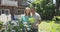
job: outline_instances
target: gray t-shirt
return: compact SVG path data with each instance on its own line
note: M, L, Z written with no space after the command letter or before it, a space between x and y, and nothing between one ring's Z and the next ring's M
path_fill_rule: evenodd
M37 24L40 22L38 21L42 19L41 18L40 16L36 11L34 15L31 16L34 18L35 18L35 22L32 24L32 28L38 28Z

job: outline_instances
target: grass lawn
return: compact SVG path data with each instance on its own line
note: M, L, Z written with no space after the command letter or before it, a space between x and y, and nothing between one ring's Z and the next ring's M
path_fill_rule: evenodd
M39 26L39 32L60 32L60 23L55 23L55 21L43 21L39 24L38 28Z

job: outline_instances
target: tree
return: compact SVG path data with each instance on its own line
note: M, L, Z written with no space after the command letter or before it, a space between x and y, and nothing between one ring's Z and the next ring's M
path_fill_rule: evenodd
M35 7L37 12L41 15L42 19L49 19L49 20L53 18L55 11L55 7L51 0L36 0L32 3L31 3L30 7L33 7L31 6Z

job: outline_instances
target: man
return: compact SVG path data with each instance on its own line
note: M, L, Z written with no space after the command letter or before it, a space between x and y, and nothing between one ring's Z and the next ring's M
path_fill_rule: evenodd
M38 32L38 24L42 23L41 22L41 18L40 15L36 12L34 7L32 7L31 10L32 17L35 18L35 22L33 23L31 29L32 27L32 32Z

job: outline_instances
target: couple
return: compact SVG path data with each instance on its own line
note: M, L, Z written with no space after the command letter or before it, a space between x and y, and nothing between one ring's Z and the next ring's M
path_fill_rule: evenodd
M38 25L41 21L41 19L40 15L36 12L35 13L35 8L33 6L32 8L26 7L24 12L24 16L22 16L22 20L23 24L27 27L27 32L31 32L30 31L34 32L38 32ZM27 20L29 20L30 17L33 21L34 20L34 21L35 22L31 23ZM26 32L24 30L24 26L23 28L23 32ZM32 19L33 17L34 19ZM29 26L30 25L32 26ZM30 28L30 29L29 30L29 28Z

